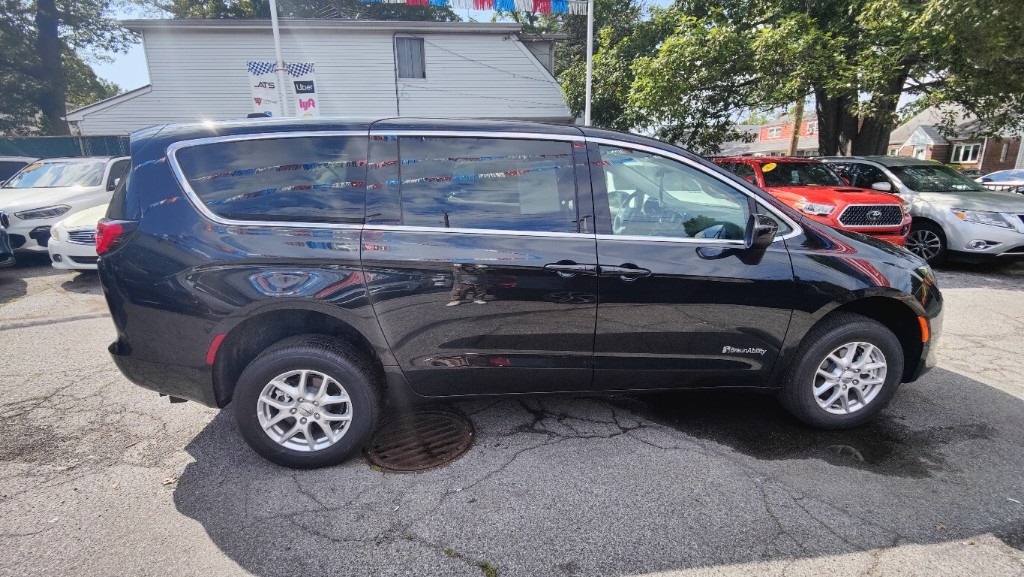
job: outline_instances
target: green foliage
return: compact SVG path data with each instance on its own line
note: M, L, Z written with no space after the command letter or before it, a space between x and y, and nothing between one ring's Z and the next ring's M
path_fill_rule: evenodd
M103 51L124 50L135 39L131 33L121 28L109 16L111 2L104 0L64 0L57 2L36 2L5 0L0 3L0 91L4 96L0 101L0 134L67 133L67 125L61 118L65 113L65 102L80 106L115 94L118 87L98 79L86 62ZM40 9L50 9L56 20L56 28L40 33Z
M595 60L594 120L597 125L628 129L645 129L704 153L714 153L722 142L738 138L733 121L746 111L780 109L813 94L820 135L822 152L884 153L888 137L898 118L897 104L902 94L921 97L913 106L956 105L985 119L984 130L992 133L1024 127L1024 4L1018 0L698 0L678 0L668 9L654 11L648 21L624 22L627 34L603 36ZM583 68L573 65L561 77L572 111L582 109ZM950 124L956 109L950 108Z

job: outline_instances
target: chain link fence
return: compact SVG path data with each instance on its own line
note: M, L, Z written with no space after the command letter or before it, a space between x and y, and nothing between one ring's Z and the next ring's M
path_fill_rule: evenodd
M40 158L96 156L129 156L129 136L71 136L49 137L27 137L0 137L0 156L24 156Z

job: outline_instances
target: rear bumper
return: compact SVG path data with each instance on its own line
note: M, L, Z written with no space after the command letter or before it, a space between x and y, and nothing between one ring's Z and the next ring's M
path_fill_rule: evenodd
M207 367L198 368L143 361L134 358L129 355L119 353L122 347L115 341L107 348L119 370L134 384L166 395L188 399L210 407L218 407L214 393L212 371Z

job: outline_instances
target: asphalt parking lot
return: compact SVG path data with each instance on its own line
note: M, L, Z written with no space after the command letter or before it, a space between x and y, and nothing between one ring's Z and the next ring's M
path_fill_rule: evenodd
M769 396L697 393L615 398L531 398L460 403L456 408L471 417L478 438L467 454L447 466L422 473L385 473L360 458L336 468L298 472L267 464L244 445L230 415L189 403L173 404L124 380L105 351L114 334L96 274L61 273L42 260L24 260L17 268L0 271L0 373L5 386L0 402L0 575L456 575L479 576L691 575L1024 575L1024 382L1017 361L1024 346L1024 267L948 267L937 274L947 302L939 369L901 390L892 406L874 423L853 431L819 433L796 424Z

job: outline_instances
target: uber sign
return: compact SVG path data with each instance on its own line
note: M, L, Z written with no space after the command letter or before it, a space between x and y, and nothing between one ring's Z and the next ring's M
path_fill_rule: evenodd
M314 82L310 81L296 81L292 84L294 84L295 94L306 94L315 93Z

